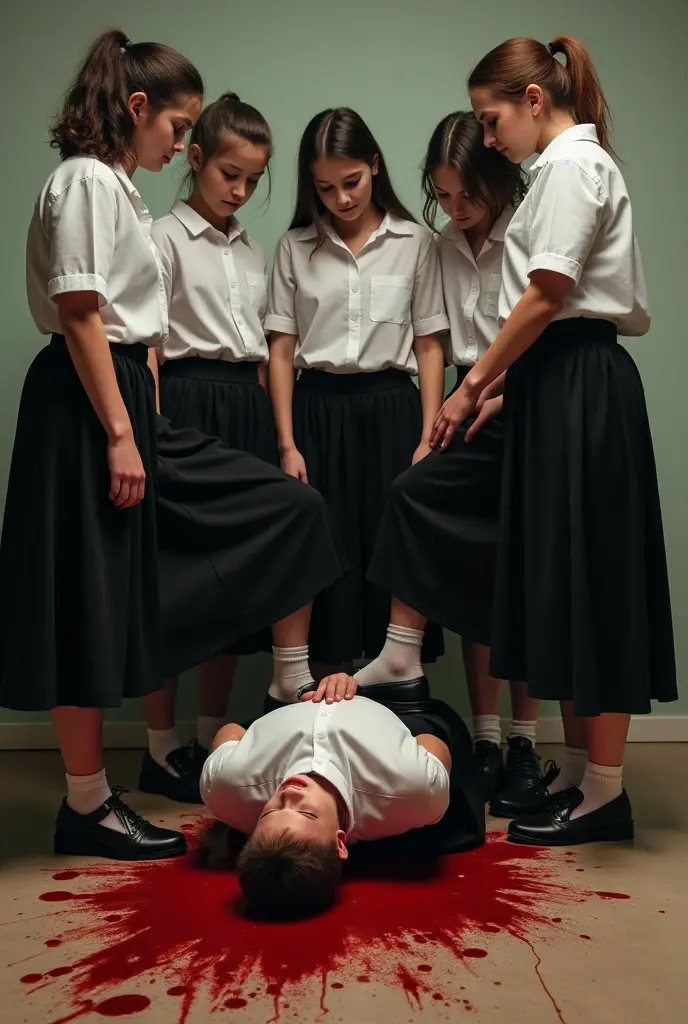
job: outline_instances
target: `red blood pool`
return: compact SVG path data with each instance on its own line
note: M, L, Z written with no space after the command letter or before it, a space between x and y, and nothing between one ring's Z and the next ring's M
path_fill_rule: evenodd
M461 956L475 958L483 958L487 956L487 951L479 948L468 948L461 951Z
M561 923L562 919L559 917L554 917L556 918L552 918L552 922L555 923Z
M33 973L21 977L20 982L24 984L32 984L36 983L41 980L43 976L41 974Z
M443 1001L444 1000L444 996L440 993L434 993L432 997L435 1000L439 1001Z
M55 939L50 939L45 941L45 946L49 948L54 948L58 947L62 944L61 940Z
M51 970L47 972L49 976L54 977L60 977L68 974L73 971L73 967L69 966L63 966Z
M363 984L371 982L370 981L370 979L368 975L360 975L356 978L358 982Z
M51 891L41 894L38 898L43 901L50 902L62 902L71 900L75 898L75 894L67 891L61 891Z
M175 986L167 989L167 994L171 996L182 996L186 994L188 990L186 986Z
M119 996L108 999L94 1007L94 1011L102 1016L110 1017L125 1016L136 1014L141 1012L150 1006L150 999L145 996L136 994Z
M247 1000L242 998L237 997L233 997L226 1000L224 1004L226 1008L233 1009L237 1009L245 1007L248 1005Z
M597 891L594 893L604 899L610 899L621 900L630 899L630 895L621 893L606 891Z
M339 982L334 982L331 987L334 989L343 989L343 984Z
M433 969L430 965L422 964L418 966L418 970L425 973L429 972Z
M591 939L591 936L586 934L582 934L581 933L580 938L588 940Z
M76 871L63 871L53 874L52 877L55 880L71 880L80 876L80 873Z

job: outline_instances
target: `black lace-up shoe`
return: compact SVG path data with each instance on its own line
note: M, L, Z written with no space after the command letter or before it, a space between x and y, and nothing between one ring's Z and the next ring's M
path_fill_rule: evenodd
M202 800L200 793L200 779L204 762L208 753L194 739L189 745L171 751L165 759L177 774L172 774L154 760L148 750L144 755L139 778L139 789L142 792L164 796L181 803L201 804Z
M496 793L502 789L504 782L504 767L501 746L486 740L477 740L474 745L474 758L482 784L485 801L489 801Z
M553 760L546 763L544 776L541 767L541 761L530 740L524 737L515 736L508 739L503 787L492 797L489 809L493 816L511 818L538 813L547 805L548 796L547 788L560 772Z

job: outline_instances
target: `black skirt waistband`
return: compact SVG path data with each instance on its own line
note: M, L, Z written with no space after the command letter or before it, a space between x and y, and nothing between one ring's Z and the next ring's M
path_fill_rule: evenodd
M149 347L142 343L125 344L117 343L109 343L110 351L115 355L122 356L142 364L147 364L148 359ZM66 340L64 335L54 333L51 337L51 345L60 346L66 346Z
M573 317L551 322L545 329L535 343L567 342L576 341L583 343L587 341L606 342L612 343L617 341L617 326L609 320L585 317Z
M297 387L325 393L347 394L366 393L396 389L402 387L414 386L411 375L404 371L396 369L388 369L376 372L334 373L316 369L300 370L297 380Z
M236 362L198 357L186 357L167 361L162 364L160 371L161 377L185 377L231 383L259 383L258 371L259 363L246 361Z

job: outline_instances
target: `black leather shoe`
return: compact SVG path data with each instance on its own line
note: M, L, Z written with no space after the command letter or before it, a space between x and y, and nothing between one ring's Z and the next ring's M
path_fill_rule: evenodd
M179 748L169 753L165 759L178 775L173 775L155 761L147 750L144 755L139 778L139 790L146 793L160 795L181 803L199 804L203 802L200 793L200 780L203 764L207 756L207 751L196 742L192 741L188 746Z
M430 699L430 689L427 677L423 676L400 682L387 682L375 684L359 685L357 689L357 695L385 703L389 701L401 703L413 703Z
M549 798L547 788L560 772L554 761L547 761L545 775L543 775L540 765L540 760L530 740L524 737L516 736L508 738L503 786L490 801L489 811L493 816L509 818L514 818L538 813L547 807Z
M77 814L64 799L57 817L54 839L55 854L100 857L126 861L138 861L164 859L183 855L186 851L186 840L183 834L154 826L138 815L121 800L122 787L114 787L110 798L96 810L86 815ZM122 834L99 823L113 811L126 830Z
M486 740L477 740L474 745L474 757L483 789L484 797L486 802L499 791L503 788L504 778L504 767L501 746Z
M512 842L531 845L554 846L567 846L602 841L623 841L632 839L634 835L634 825L630 801L625 789L618 797L594 811L571 820L571 814L584 800L583 794L577 787L571 787L550 798L549 808L538 815L518 819L510 823L506 837Z

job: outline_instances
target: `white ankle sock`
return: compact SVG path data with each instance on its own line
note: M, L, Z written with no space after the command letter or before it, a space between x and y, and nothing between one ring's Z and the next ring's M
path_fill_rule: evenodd
M80 776L66 775L68 791L67 798L67 803L77 814L86 815L96 810L111 796L111 789L107 781L105 768L93 775ZM124 833L125 829L115 814L111 811L99 824L116 831Z
M300 687L314 681L309 666L309 650L307 645L298 647L273 647L273 668L272 679L268 692L270 696L282 701L295 701L297 692Z
M219 731L227 721L226 716L219 717L198 715L197 724L196 737L200 746L207 750L210 749L212 742Z
M372 685L388 682L401 682L419 678L424 674L420 659L424 631L390 624L387 630L386 642L378 657L355 673L355 678L360 685Z
M177 772L167 763L166 758L169 753L180 748L182 744L176 728L160 730L147 729L148 737L148 744L149 752L153 760L175 777L179 777Z
M528 739L535 747L536 739L537 721L525 721L512 719L508 733L508 737L520 737Z
M579 786L583 778L587 757L587 749L571 748L567 746L564 750L564 757L560 772L556 778L548 787L547 792L551 795L573 786Z
M584 801L571 813L571 819L575 819L593 811L612 801L622 793L622 766L603 766L588 761L585 767L584 775L579 787L584 796Z
M502 736L501 733L501 724L499 715L475 715L473 718L473 742L485 741L490 742L497 746L501 745Z

